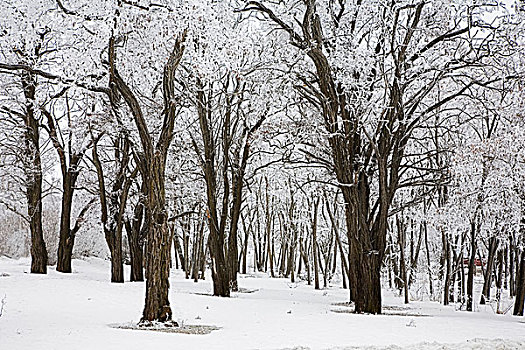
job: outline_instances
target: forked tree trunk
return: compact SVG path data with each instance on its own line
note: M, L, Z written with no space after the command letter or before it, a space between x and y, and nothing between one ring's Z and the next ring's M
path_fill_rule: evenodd
M168 226L168 219L166 209L165 186L165 170L168 150L173 138L174 125L177 114L177 99L175 95L175 74L183 55L186 31L176 39L176 40L172 51L164 67L162 84L163 88L163 113L164 119L158 140L155 145L150 133L139 102L135 95L121 77L115 67L115 38L111 37L109 42L108 57L110 72L110 85L116 88L125 101L132 113L140 138L145 159L141 160L139 165L145 188L146 197L145 210L147 219L146 252L146 291L145 304L141 321L143 323L154 321L166 322L172 319L172 312L168 297L172 239Z
M130 144L126 136L122 135L114 140L115 154L115 160L118 164L118 171L110 192L108 195L106 192L106 187L104 171L100 160L98 154L97 140L93 140L92 159L96 169L99 187L99 198L101 206L101 220L107 244L110 251L111 259L111 282L120 283L124 282L122 239L124 224L124 218L128 195L132 183L132 179L136 176L138 169L134 170L128 178L126 173L130 157Z
M57 262L57 271L65 273L71 273L71 265L72 253L76 234L90 205L93 201L84 208L76 219L75 227L71 230L71 216L74 192L76 183L80 169L80 164L87 149L86 147L78 152L74 152L72 148L72 138L69 139L67 145L63 145L59 139L58 123L52 114L43 107L41 110L46 117L48 130L51 141L58 155L62 177L62 189L61 212L59 232L59 242ZM70 110L69 101L66 94L66 111L68 119L68 126L70 126Z

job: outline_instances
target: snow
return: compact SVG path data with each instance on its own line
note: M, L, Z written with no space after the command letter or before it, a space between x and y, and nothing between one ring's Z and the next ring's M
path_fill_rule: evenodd
M525 348L525 336L523 318L506 315L495 315L489 306L472 313L454 310L454 306L445 307L435 302L412 302L407 306L390 291L383 292L387 315L352 315L346 305L348 291L335 286L317 291L303 282L292 284L286 279L272 279L263 274L240 275L239 286L250 293L234 293L232 298L211 297L211 278L197 283L184 279L182 272L173 270L170 297L175 320L185 325L210 325L220 328L207 335L166 333L134 330L117 329L112 326L137 322L141 315L144 297L144 283L109 284L109 262L99 259L73 260L74 274L60 274L51 267L48 275L29 275L29 259L0 259L0 298L5 297L6 302L3 314L0 318L0 349L141 349L357 349L514 349ZM406 313L411 316L391 315L394 313Z

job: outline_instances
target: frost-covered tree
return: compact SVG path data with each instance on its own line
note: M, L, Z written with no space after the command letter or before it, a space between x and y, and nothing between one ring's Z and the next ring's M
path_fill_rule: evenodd
M407 1L400 2L366 1L339 2L306 0L299 2L282 2L248 1L241 11L255 14L279 29L290 38L286 48L293 48L307 57L306 63L295 67L301 82L297 89L320 114L325 127L336 177L346 203L347 230L351 233L351 284L357 312L381 313L381 292L380 273L385 252L388 214L397 189L408 184L403 182L403 170L411 158L405 151L408 144L412 143L414 130L424 124L428 117L464 95L472 87L487 86L506 77L505 71L485 78L476 71L477 67L487 64L486 59L495 54L491 47L499 43L498 25L493 25L486 14L493 8L492 3L433 1L429 2ZM457 76L463 77L460 83L455 80Z

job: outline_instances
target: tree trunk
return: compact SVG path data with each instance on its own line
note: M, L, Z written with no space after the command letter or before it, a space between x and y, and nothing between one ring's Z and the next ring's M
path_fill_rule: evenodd
M186 271L186 266L185 264L186 260L184 254L183 249L181 246L180 240L178 235L175 231L175 227L171 228L172 232L173 239L175 251L176 257L175 255L176 260L180 261L182 271Z
M419 259L419 255L421 250L422 243L424 232L424 224L420 222L420 227L418 239L415 249L411 258L410 275L408 279L409 281L409 286L412 285L412 284L416 277L416 271ZM413 227L412 230L413 232Z
M510 297L516 296L515 295L515 285L516 287L515 278L515 247L513 242L512 235L510 240L509 255L509 272L510 282L509 280L510 288L509 293Z
M477 249L476 240L476 224L474 219L471 224L471 247L469 263L468 271L467 284L467 311L473 311L473 292L474 282L475 262L475 258Z
M72 202L74 191L75 180L69 172L68 172L63 179L63 188L59 234L59 242L57 264L57 271L65 273L71 273L72 271L71 267L72 253L75 237L72 233L70 226L72 205Z
M450 301L450 290L451 272L452 274L451 267L451 251L449 239L448 235L445 233L441 236L444 237L444 255L445 273L444 286L443 305L449 305Z
M496 255L496 253L498 246L498 241L495 237L491 237L489 241L489 250L487 259L486 270L484 278L484 282L480 302L482 305L486 304L486 299L490 301L490 291L492 283L492 272Z
M503 287L506 291L508 288L508 281L509 265L508 261L509 253L508 245L506 245L504 251L504 274Z
M318 217L319 197L314 200L313 208L312 229L312 250L314 266L314 287L316 290L320 289L319 280L319 267L318 256L317 233L317 221Z
M516 294L515 302L514 306L513 315L518 316L524 316L525 288L525 250L523 250L521 254L520 262L518 272L519 270L519 274L517 279Z
M162 79L164 108L163 109L164 118L160 134L155 145L150 133L139 102L135 95L122 79L115 67L115 37L110 38L108 50L108 57L110 72L110 85L118 90L133 114L134 121L138 131L144 155L139 164L147 196L145 208L147 225L146 248L146 292L145 303L141 323L156 321L164 322L172 319L172 313L168 296L172 237L168 227L166 207L165 188L165 169L168 150L173 138L174 125L177 114L177 98L175 94L175 73L183 56L186 31L177 38L172 51L164 67Z
M122 235L119 235L115 243L115 249L111 253L111 282L120 283L124 282L123 262L122 247Z
M356 261L355 262L354 257L357 253L357 247L353 236L356 232L356 219L352 212L351 206L349 200L349 195L344 193L347 193L347 189L342 189L343 195L345 202L345 219L347 231L348 249L348 281L350 302L356 302L356 294L357 288L359 281L358 281Z
M339 227L337 222L335 219L335 214L331 211L329 203L325 196L325 202L327 211L331 222L332 228L334 232L336 243L333 249L338 249L340 254L341 266L342 273L343 279L343 289L347 289L347 284L346 277L349 276L349 270L346 256L345 256L340 236ZM335 211L335 206L334 209Z
M172 313L168 297L171 256L172 237L168 227L165 198L165 166L166 160L164 152L155 152L153 159L149 159L151 163L147 166L148 174L147 193L148 195L146 203L147 209L151 216L152 221L148 228L146 243L146 295L142 321L152 321L156 320L162 322L168 321L172 319Z
M230 296L229 275L227 265L225 259L223 245L221 242L221 237L217 237L216 234L210 234L210 253L212 260L212 269L213 291L213 295L217 296L228 297Z
M426 254L427 260L427 268L429 280L429 293L432 297L433 293L433 278L431 265L430 254L429 244L428 237L428 230L427 223L425 220L424 225L425 245ZM461 263L463 263L462 260Z
M381 287L380 278L381 262L376 254L358 254L357 257L356 265L358 284L356 289L355 313L362 313L381 314Z
M269 212L271 211L268 190L268 184L266 184L266 211L265 215L266 221L265 219L266 225L266 239L268 243L267 248L267 255L269 260L270 274L271 278L275 277L274 272L274 262L273 253L274 249L272 229L273 227L274 214ZM283 228L283 224L282 220L278 220L280 221L281 233ZM280 269L279 274L282 275L281 267ZM281 219L281 216L278 217ZM282 268L282 263L281 266Z
M131 282L138 281L144 281L144 268L143 264L144 260L144 238L147 233L148 227L147 219L144 223L144 228L142 228L144 215L144 201L146 194L146 190L144 185L142 185L141 196L134 209L134 214L131 224L128 219L125 221L125 225L128 238L128 242L130 250L130 264L131 262L130 279Z
M405 255L405 245L406 231L406 227L403 222L399 218L397 215L396 219L398 234L398 243L400 251L400 264L401 278L403 282L404 292L404 303L407 304L409 303L409 292L407 274Z
M138 229L131 224L127 220L125 225L128 238L128 242L130 251L130 282L140 281L144 281L143 254L144 248L143 243L140 239L140 226Z
M27 157L27 162L24 166L27 183L26 186L26 197L31 236L31 273L47 274L47 269L48 257L46 247L43 236L42 223L42 168L39 142L40 138L39 123L34 114L34 104L36 85L36 80L34 76L26 72L22 72L22 84L26 101L26 108L24 116L24 125L25 123L24 137L25 149Z
M247 271L247 255L249 240L249 235L251 228L252 222L249 223L249 225L246 225L245 218L243 214L242 219L242 221L244 233L244 237L242 254L242 258L241 273L246 275ZM255 243L254 241L254 248L256 248Z

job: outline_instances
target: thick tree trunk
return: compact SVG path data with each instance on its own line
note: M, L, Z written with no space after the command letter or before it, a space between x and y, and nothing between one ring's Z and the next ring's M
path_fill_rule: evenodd
M43 238L42 223L41 193L41 185L29 185L28 191L27 195L28 199L28 213L30 220L31 242L31 273L47 274L47 269L48 257L45 243ZM40 191L35 188L40 187Z
M40 140L39 123L34 114L34 103L36 84L35 78L29 73L24 72L22 75L22 84L27 103L24 118L25 129L24 134L25 147L27 156L27 162L24 166L27 180L26 191L27 206L31 236L31 273L47 274L47 269L48 257L46 247L43 236L42 223L42 170L40 150Z
M376 254L359 254L356 263L357 277L359 282L356 289L355 313L362 313L381 314L381 285L380 278L381 262Z
M122 235L119 235L115 242L115 248L111 252L111 282L118 283L123 283L124 281L123 259L122 248Z
M59 242L57 264L57 271L65 273L71 273L72 271L71 265L72 255L75 237L70 227L72 204L72 202L74 191L75 180L69 172L68 172L63 179L63 188L61 212L59 235Z
M212 260L212 269L213 291L213 295L217 296L226 297L230 297L229 275L228 268L225 259L223 245L220 241L221 241L221 237L217 237L216 234L210 234L210 252Z
M146 204L147 208L147 212L151 213L151 217L152 221L148 228L146 243L146 294L145 305L142 318L142 321L157 321L164 322L172 319L172 312L168 298L171 255L172 237L168 227L167 216L165 205L165 196L164 173L166 158L160 152L156 152L148 167L148 195Z
M29 219L31 238L31 273L47 274L48 256L43 236L42 223L42 169L40 149L40 135L39 122L35 117L35 96L37 83L36 78L33 74L25 71L21 73L21 81L26 102L24 118L24 144L26 156L24 166L26 181L26 192L27 210Z

